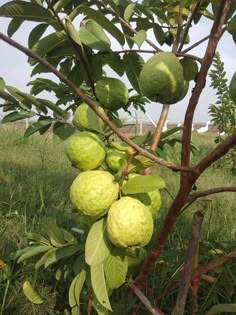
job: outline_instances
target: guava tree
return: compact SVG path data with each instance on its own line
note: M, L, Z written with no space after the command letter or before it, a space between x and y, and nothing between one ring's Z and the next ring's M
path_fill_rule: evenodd
M98 212L97 206L101 200L101 195L92 209L100 216L92 215L92 220L81 218L89 226L85 247L78 246L76 239L67 232L48 225L50 239L54 237L53 243L36 252L20 257L20 261L37 254L45 253L36 266L47 267L61 259L74 255L79 249L78 258L81 262L70 288L69 299L73 314L80 314L79 296L83 286L87 286L87 311L91 312L92 306L100 314L107 314L112 309L109 298L114 289L126 283L145 305L149 312L156 314L162 314L158 307L154 308L141 292L140 288L144 287L149 273L157 260L180 213L189 204L202 197L226 191L236 192L236 187L220 187L202 191L193 191L194 184L204 171L236 145L235 119L231 119L227 137L217 145L211 153L194 166L191 162L191 138L193 117L219 42L225 31L232 35L232 41L236 40L236 2L231 0L209 1L182 0L178 1L158 0L146 0L141 3L123 0L72 0L33 0L29 1L11 1L0 7L0 16L10 18L7 34L0 33L0 39L29 56L28 62L32 67L32 76L50 72L58 79L54 81L40 76L29 82L32 92L26 93L10 86L1 79L0 90L1 105L6 115L2 122L11 122L31 117L38 118L25 132L25 137L37 132L43 135L51 126L54 133L63 140L73 135L76 129L85 130L78 135L80 143L78 147L81 151L95 141L92 151L100 154L101 161L92 166L90 153L85 152L86 162L75 156L73 143L66 153L74 166L79 168L83 177L100 167L106 153L101 147L118 150L118 167L107 152L107 159L111 162L103 181L100 177L85 179L79 187L93 187L95 192L99 184L109 181L110 172L116 182L105 185L102 195L106 193L108 187L114 187L114 198ZM153 164L159 164L180 174L180 182L178 191L150 250L144 250L145 258L137 274L130 281L127 276L128 266L127 259L135 252L135 248L145 246L152 236L132 244L122 239L123 233L114 236L114 225L109 208L122 212L126 205L131 214L133 207L129 204L139 194L147 194L165 187L164 181L157 175L151 175ZM168 117L169 107L180 101L186 96L190 80L194 85L184 118L180 164L165 160L161 154L161 136L163 127ZM122 108L129 113L130 106L144 110L146 105L150 100L163 107L154 134L132 138L121 131L122 124L117 111ZM183 314L188 289L191 281L197 286L197 281L205 272L229 259L230 255L193 271L194 260L196 255L197 236L189 248L186 262L175 307L172 314ZM36 23L29 32L28 48L11 39L25 21L31 21ZM212 26L197 42L191 43L189 32L191 28L197 28L203 17L212 20ZM73 183L72 202L83 214L91 216L91 208L84 206L84 190L77 190L78 185ZM231 116L235 114L235 80L229 87L224 87L224 95L230 104ZM199 212L194 216L193 235L198 235L203 215ZM208 43L202 57L191 54L191 50L204 42ZM37 96L44 91L53 92L57 100L53 101ZM141 199L135 206L143 216L145 200ZM153 228L149 213L145 218L151 228L143 232L146 236ZM32 234L28 237L40 246L41 238ZM113 144L110 137L114 134L121 140ZM145 64L142 54L150 54L151 58ZM127 87L122 81L125 75L128 81ZM145 42L151 49L141 49ZM169 46L168 52L163 50L164 44ZM106 233L107 215L108 219L108 240ZM57 248L57 244L63 244L65 251L61 248ZM125 220L123 213L123 220L118 224L119 228ZM73 123L70 122L70 115L74 115ZM100 149L95 146L101 141ZM220 88L219 81L214 88ZM140 173L133 177L130 173ZM169 133L174 134L179 128Z

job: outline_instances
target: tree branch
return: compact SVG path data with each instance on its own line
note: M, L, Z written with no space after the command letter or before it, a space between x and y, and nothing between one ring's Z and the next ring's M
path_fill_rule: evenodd
M201 192L197 193L193 193L189 195L188 200L189 198L189 202L193 201L200 198L208 196L214 194L226 192L236 192L236 186L232 186L230 187L220 187L211 189Z
M200 267L200 268L193 272L192 277L192 279L199 278L203 275L212 270L220 266L230 260L234 258L236 258L236 251L233 251L229 253L208 263Z
M188 247L186 255L183 269L182 274L180 281L176 304L172 312L172 315L182 315L184 312L186 301L187 296L189 289L192 271L193 271L194 267L195 254L197 250L200 235L200 231L203 220L203 213L200 211L198 211L194 213L192 224L191 239L188 245Z
M183 47L188 34L190 28L194 17L201 3L202 2L199 2L195 4L192 12L186 24L184 29L180 35L180 44L178 50L178 52L182 52L181 51Z
M198 174L198 176L207 168L216 161L223 156L229 151L232 146L236 145L236 133L233 134L229 136L222 142L206 157L199 162L194 168Z
M183 54L187 53L189 51L198 46L202 43L210 38L210 33L209 35L203 38L192 45L183 50L182 51ZM227 27L223 27L225 28L222 28L222 32L221 37L223 34L227 29Z
M144 156L150 159L159 164L167 167L174 170L178 171L183 170L188 172L192 172L192 169L185 167L180 166L170 162L167 162L142 148L134 143L129 137L122 133L110 120L105 113L99 111L93 101L90 99L75 85L65 76L43 58L39 56L29 49L25 47L13 40L9 38L0 32L0 39L1 39L10 45L16 48L24 53L28 56L34 59L44 65L53 73L63 82L77 95L86 103L87 103L94 112L115 132L120 139L124 141L136 150L139 154Z
M150 302L147 298L141 291L138 287L133 284L129 284L129 286L136 295L140 300L149 312L154 315L163 315L163 313L161 313L154 308L152 306Z
M223 25L232 0L222 0L214 22L211 31L209 40L205 54L204 58L202 59L202 63L195 86L193 90L185 116L184 123L183 133L182 158L182 162L181 164L185 166L189 166L190 160L190 149L191 135L192 131L191 129L193 118L194 113L199 100L199 98L205 85L207 73L209 69L215 54L216 48L222 33L222 27Z

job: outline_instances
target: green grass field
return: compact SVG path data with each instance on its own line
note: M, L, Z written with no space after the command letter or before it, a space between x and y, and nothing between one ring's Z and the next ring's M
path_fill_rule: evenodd
M11 253L27 245L26 238L26 233L30 231L38 231L42 219L53 220L66 229L78 226L77 215L73 211L69 198L69 188L78 171L71 166L64 153L64 144L54 140L51 134L41 136L35 135L27 139L23 138L23 131L10 126L0 125L0 261L7 263L11 269L11 276L9 282L0 281L0 315L65 314L64 310L67 305L67 285L55 282L54 273L41 269L34 271L34 259L18 264L9 258ZM220 249L226 252L236 248L236 193L223 193L199 200L193 204L180 216L176 225L161 256L162 264L157 263L149 278L149 285L152 289L152 294L166 314L170 314L176 298L176 290L171 291L162 299L157 299L169 283L179 277L185 251L185 244L189 238L189 234L192 215L197 210L204 210L205 216L201 234L200 255L200 264L209 261L215 257L208 253L210 249ZM198 299L198 314L204 315L212 305L220 303L236 303L236 266L235 262L232 262L215 270L211 274L216 280L212 283L201 281ZM236 185L236 178L222 167L210 167L198 181L196 186L199 191L215 187ZM169 194L175 196L178 188L179 174L156 166L154 171L159 174L165 179L169 193L162 190L163 202L161 216L156 222L156 233L172 200ZM193 141L200 149L193 157L194 164L214 147L214 135L194 136ZM45 302L39 306L35 306L27 300L22 291L22 283L29 279ZM140 314L146 314L142 309ZM151 294L149 289L146 294ZM185 314L191 314L190 310Z

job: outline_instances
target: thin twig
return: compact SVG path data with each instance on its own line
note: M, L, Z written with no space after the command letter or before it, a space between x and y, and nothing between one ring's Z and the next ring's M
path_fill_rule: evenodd
M163 315L163 313L161 313L154 308L153 307L150 302L147 298L141 291L138 287L133 284L129 284L129 286L136 295L140 300L149 312L154 315Z
M228 261L232 259L236 259L236 251L233 251L229 253L208 263L200 267L200 268L193 272L192 277L192 279L199 278L203 275L212 270L220 266Z
M44 59L29 49L23 46L17 42L7 37L7 36L0 32L0 39L1 39L10 45L25 53L27 56L31 57L37 61L44 65L53 73L63 82L77 95L86 103L87 103L94 112L113 130L120 139L124 141L133 148L141 155L146 157L161 165L165 166L170 169L178 171L182 170L188 172L192 172L192 169L187 167L183 167L170 162L165 161L162 159L147 151L136 144L127 136L120 131L112 122L107 116L106 114L97 109L96 104L89 98L72 82L65 76L49 63Z
M201 211L197 211L196 213L195 211L193 218L191 235L191 239L189 243L185 259L185 261L181 278L177 297L176 304L172 312L172 315L182 315L184 312L186 301L187 296L189 289L192 271L194 267L194 263L195 255L197 248L199 240L201 226L203 221L203 215Z
M152 143L150 147L150 148L152 151L156 151L157 148L160 140L163 128L164 125L168 116L169 110L169 105L163 105L161 114L159 118L159 120L155 129L155 131L153 137ZM151 174L153 168L149 167L145 169L144 174L147 175Z
M183 55L184 54L198 46L202 43L209 39L210 37L210 33L209 35L203 38L190 46L183 50L182 51ZM225 28L222 28L222 32L221 37L223 34L227 29L227 27L223 27Z
M199 2L195 4L193 9L190 15L183 31L182 30L182 34L180 36L180 41L181 39L180 44L178 50L178 52L182 52L181 51L183 47L188 34L190 28L194 17L201 3L202 2Z
M205 197L210 195L219 193L228 192L236 192L236 186L233 186L229 187L220 187L211 189L201 192L197 193L193 193L189 195L189 201L193 201L199 198Z
M182 18L183 7L179 6L178 19L177 26L177 30L175 39L172 47L172 51L175 51L176 52L181 39L181 34L182 28L183 16Z

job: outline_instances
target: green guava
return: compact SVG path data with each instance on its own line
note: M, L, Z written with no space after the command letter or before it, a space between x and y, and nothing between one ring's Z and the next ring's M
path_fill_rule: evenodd
M117 182L115 182L114 178L110 173L106 171L95 170L93 171L88 171L80 173L76 178L72 184L70 190L70 198L72 203L82 214L93 217L99 217L105 214L114 201L118 198L119 186Z
M140 73L139 81L143 95L150 99L150 100L164 104L172 104L175 102L176 94L178 95L182 89L183 83L183 68L180 63L178 58L174 54L170 52L158 52L145 63Z
M189 87L189 81L184 80L182 84L182 86L181 90L177 91L171 102L174 104L179 102L180 101L187 95Z
M128 94L128 90L124 83L118 79L114 78L110 78L106 77L101 79L96 83L95 92L98 99L101 104L104 107L112 111L115 111L121 108L126 108L129 96Z
M183 74L184 80L189 81L194 80L196 76L198 73L198 66L197 61L191 58L186 57L182 59L181 58L180 62L183 68Z
M159 211L161 207L162 203L161 196L159 190L156 190L154 191L142 193L138 193L130 195L130 196L139 200L149 209L152 214L153 218L155 218L159 215ZM132 173L134 174L129 174L128 179L138 176L140 175L136 173Z
M235 72L230 82L229 91L231 99L236 103L236 72Z
M107 230L108 236L110 240L115 246L120 247L127 247L129 246L142 247L148 244L151 239L153 232L153 219L151 213L145 205L137 199L126 196L117 201L113 203L108 212L107 223Z
M117 149L112 148L107 151L107 152L105 160L107 165L109 169L115 172L116 172L120 169L122 161L122 159L126 159L128 158L128 154L124 151L117 150Z
M76 127L80 130L98 130L98 129L102 130L104 126L104 123L101 118L99 118L95 112L85 103L81 103L77 108L74 114L73 120L72 121L75 127ZM98 107L99 111L104 112L104 111L102 107Z
M103 162L105 158L106 150L105 152L105 147L103 143L98 136L94 133L86 131L83 131L76 135L71 136L68 140L66 147L66 154L68 158L72 163L75 167L83 171L91 170L99 168Z

